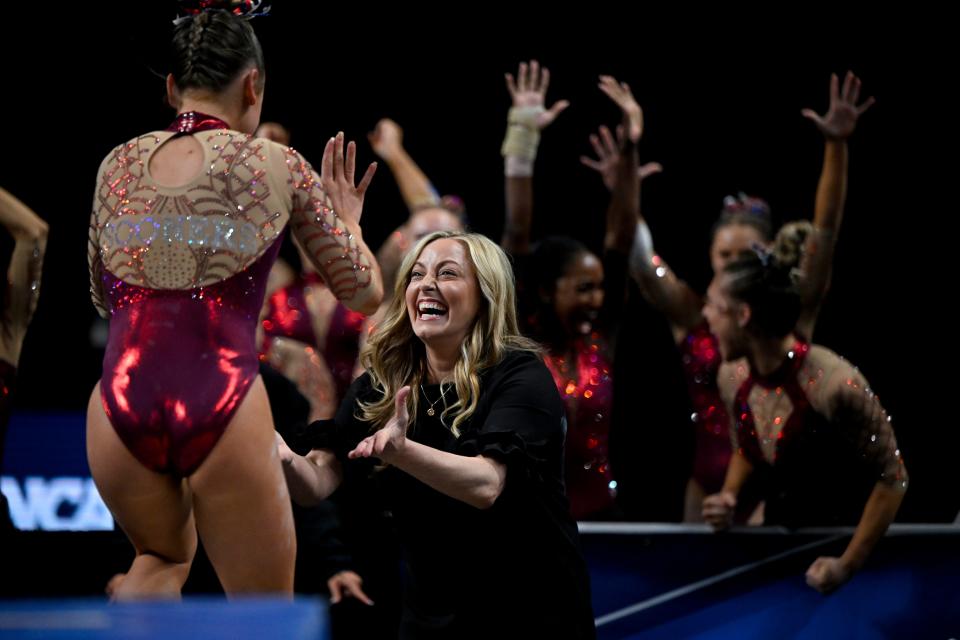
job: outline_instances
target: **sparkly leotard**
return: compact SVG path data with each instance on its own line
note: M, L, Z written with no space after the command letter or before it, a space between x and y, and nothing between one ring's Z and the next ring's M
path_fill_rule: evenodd
M692 476L708 494L720 491L731 455L728 414L721 400L717 384L717 374L721 364L721 358L716 337L711 333L706 323L702 323L688 333L679 346L689 395L695 411L691 417L695 427L695 453Z
M221 120L193 112L180 115L168 131L148 133L114 149L101 164L91 224L89 253L93 302L111 324L100 388L104 409L119 437L143 465L154 470L188 476L202 463L224 432L257 375L256 325L270 268L276 257L282 234L288 220L338 297L347 297L369 285L371 274L352 235L330 205L315 173L303 157L291 149L232 130ZM204 170L185 185L170 188L159 184L149 174L152 153L173 137L192 134L204 152Z
M546 363L564 403L567 425L564 456L565 487L572 516L578 520L614 519L619 517L616 501L618 484L611 464L609 444L614 410L614 392L613 357L621 319L626 287L625 256L613 250L605 252L603 259L604 288L603 308L590 321L590 331L572 336L558 328L555 311L541 308L537 282L539 278L532 255L514 256L518 287L518 302L524 333L547 345Z
M575 340L573 352L577 361L568 368L562 357L549 355L545 360L563 400L568 418L568 428L565 450L565 469L566 487L572 516L577 520L594 517L613 507L616 494L614 477L609 460L609 438L613 398L613 385L609 349L599 331Z
M647 300L657 308L663 310L688 309L688 314L681 326L693 326L678 343L688 392L694 411L691 418L695 428L695 450L691 476L707 494L720 491L731 455L729 432L730 420L717 386L717 374L721 364L718 342L699 312L702 301L686 284L681 281L660 255L654 255L650 261L635 266L634 277ZM806 241L799 267L798 288L803 308L795 330L806 339L811 339L817 315L828 288L835 245L835 235L831 230L815 228ZM688 315L691 308L695 310L696 322Z
M734 418L733 447L751 463L765 493L765 523L792 527L850 525L858 522L870 492L878 482L899 490L906 489L908 478L889 418L862 374L846 361L827 349L798 340L779 369L766 376L751 375L745 360L723 365L718 380L721 392Z

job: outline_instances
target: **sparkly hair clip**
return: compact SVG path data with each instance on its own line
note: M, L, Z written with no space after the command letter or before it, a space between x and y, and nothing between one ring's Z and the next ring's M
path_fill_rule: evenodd
M723 203L723 213L741 213L754 215L766 218L770 218L770 208L766 201L760 198L750 196L740 191L736 196L729 195L724 198Z
M206 11L225 10L245 19L269 15L270 5L263 6L263 0L181 0L179 4L185 15L180 16L172 21L176 25Z

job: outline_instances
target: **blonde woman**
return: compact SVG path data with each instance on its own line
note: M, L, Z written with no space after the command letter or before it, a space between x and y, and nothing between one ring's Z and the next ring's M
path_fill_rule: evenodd
M279 448L293 499L306 505L329 495L344 479L378 459L386 466L378 475L396 520L405 558L405 594L400 637L489 637L502 631L554 638L589 638L594 636L587 573L564 493L562 464L565 425L562 403L537 346L519 335L512 270L503 250L481 235L438 231L422 239L402 262L387 315L360 356L367 372L352 385L334 421L315 423L315 449L306 458L295 455L280 441Z

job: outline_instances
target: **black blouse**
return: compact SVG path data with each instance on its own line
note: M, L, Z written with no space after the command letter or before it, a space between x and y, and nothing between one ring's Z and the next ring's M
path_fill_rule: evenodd
M530 637L593 638L594 632L587 571L580 550L576 524L569 514L563 483L563 449L565 426L563 407L551 375L539 357L529 352L510 352L502 362L481 374L481 389L475 413L460 426L459 438L441 421L442 406L456 403L455 388L448 388L433 417L426 415L429 404L421 398L417 415L408 428L408 439L457 455L490 457L507 465L505 488L491 509L481 510L441 493L396 468L388 467L377 475L395 519L405 557L405 591L401 638L466 638L525 633ZM358 400L368 402L378 398L367 373L353 383L334 420L313 423L314 448L332 449L344 465L346 481L373 462L348 460L346 454L372 432L369 424L358 419ZM439 385L424 385L423 391L432 403L441 397Z

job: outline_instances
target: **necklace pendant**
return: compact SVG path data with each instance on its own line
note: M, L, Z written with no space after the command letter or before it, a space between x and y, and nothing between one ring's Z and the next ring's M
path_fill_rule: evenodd
M427 409L427 415L432 417L433 416L435 415L435 412L433 408L431 407Z

